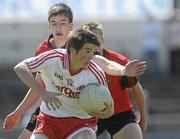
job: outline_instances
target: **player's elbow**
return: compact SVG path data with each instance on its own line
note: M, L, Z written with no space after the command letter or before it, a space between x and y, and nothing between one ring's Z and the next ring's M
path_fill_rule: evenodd
M20 67L18 63L13 69L16 74L18 74L20 70Z
M24 71L27 67L25 62L22 62L18 64L13 68L14 71L17 75L25 73L24 72Z

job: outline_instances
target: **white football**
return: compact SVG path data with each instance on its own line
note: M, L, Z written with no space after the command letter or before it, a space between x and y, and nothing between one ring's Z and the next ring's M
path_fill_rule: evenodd
M79 100L78 98L79 103L84 110L88 113L91 113L93 111L101 111L105 109L106 108L105 104L110 105L112 102L113 101L110 93L108 88L107 87L107 86L97 83L91 83L93 84L89 84L80 91L80 95Z

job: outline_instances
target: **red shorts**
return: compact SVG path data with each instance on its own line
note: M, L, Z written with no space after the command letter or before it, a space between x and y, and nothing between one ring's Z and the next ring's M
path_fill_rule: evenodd
M77 130L83 127L89 127L95 130L96 128L97 119L95 117L88 119L81 119L74 117L63 118L59 118L51 116L49 116L43 113L40 113L37 118L37 121L35 129L33 133L42 133L49 137L49 139L64 139L71 134Z

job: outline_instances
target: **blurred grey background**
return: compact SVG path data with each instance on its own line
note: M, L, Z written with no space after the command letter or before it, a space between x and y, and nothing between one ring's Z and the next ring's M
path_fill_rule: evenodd
M0 139L16 139L23 127L23 121L12 133L5 133L2 128L2 123L6 115L15 109L25 95L28 89L15 75L13 72L13 68L17 63L26 58L33 56L36 46L48 37L49 33L47 21L47 11L49 7L58 2L63 2L67 4L72 8L74 15L74 23L76 28L83 22L91 20L97 20L101 22L103 26L106 39L105 48L111 49L123 54L130 59L135 59L146 60L148 65L148 70L139 79L147 95L148 119L148 130L144 138L147 139L180 139L180 78L180 9L180 0L92 0L87 2L87 0L0 0L0 7L1 10L0 15L0 124ZM105 139L106 134L101 138ZM27 118L24 122L28 122Z

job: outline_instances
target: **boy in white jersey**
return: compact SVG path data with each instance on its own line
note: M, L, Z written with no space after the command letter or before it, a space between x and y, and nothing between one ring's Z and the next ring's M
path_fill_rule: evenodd
M101 61L101 68L90 59L92 59L96 51L98 46L100 46L96 35L86 30L81 29L77 29L70 34L67 43L67 50L61 49L49 51L38 56L23 61L17 65L14 69L16 73L22 80L26 84L36 93L40 93L42 97L43 101L41 105L41 112L38 117L37 124L36 128L31 138L39 139L53 138L51 139L66 138L81 138L88 137L92 139L96 138L95 132L96 122L96 118L84 112L78 104L77 101L80 92L80 88L90 83L98 82L102 84L106 84L105 80L104 72L100 68L107 69L106 64L102 62L104 58L99 56L99 61ZM117 68L117 72L122 75L122 71L127 75L133 76L135 75L142 74L146 68L145 69L145 64L135 61L128 65L122 70L122 67ZM46 90L43 89L34 78L31 72L41 72L41 76L46 86ZM104 117L109 117L113 112L113 106L111 105L106 108L110 110L104 112ZM54 105L59 109L53 110L47 109Z
M31 138L51 138L49 139L67 138L72 133L84 127L85 132L80 130L76 137L82 137L80 133L84 133L91 138L97 138L94 131L96 126L96 118L86 113L80 106L77 101L80 91L81 87L85 86L90 83L98 83L106 84L105 75L101 68L97 65L91 60L98 46L100 45L96 36L90 32L83 30L75 30L70 36L67 42L67 49L57 49L43 53L33 58L28 59L22 62L15 67L16 72L24 82L36 92L41 93L43 100L41 106L41 112L37 120L37 125L35 130ZM43 90L41 86L37 82L31 74L31 72L40 72L42 80L43 80L47 90ZM48 107L52 107L49 104L55 105L60 107L60 109L53 110L49 110ZM50 99L46 99L46 95L50 96ZM52 99L54 103L49 103ZM52 96L56 94L59 96Z

